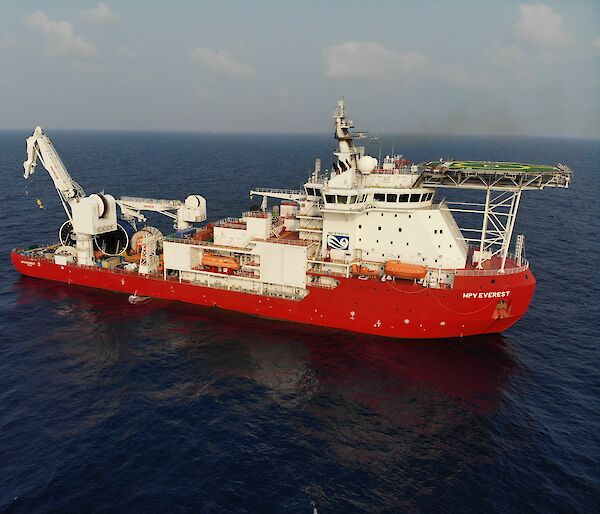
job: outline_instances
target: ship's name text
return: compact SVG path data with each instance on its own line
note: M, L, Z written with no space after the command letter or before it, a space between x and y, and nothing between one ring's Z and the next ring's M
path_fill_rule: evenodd
M502 298L510 296L510 290L506 291L502 291L480 292L463 292L463 298L471 299Z

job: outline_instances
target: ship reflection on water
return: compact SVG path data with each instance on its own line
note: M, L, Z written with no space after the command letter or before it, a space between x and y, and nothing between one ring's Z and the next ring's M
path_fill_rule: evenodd
M494 452L488 425L501 406L512 377L519 368L508 336L492 335L449 341L398 341L307 326L264 320L228 312L157 300L134 307L127 302L127 296L23 278L16 283L17 310L45 309L45 319L52 319L59 329L47 334L42 327L32 328L36 350L68 360L66 379L81 387L104 380L129 384L127 390L143 404L163 408L180 423L185 415L202 410L202 418L188 423L219 429L218 435L205 435L199 445L211 443L209 451L219 452L219 445L243 431L256 430L256 451L283 446L329 455L328 459L378 475L382 488L394 481L411 466L421 466L423 471L436 460L441 467L483 463ZM305 486L310 490L319 490L319 480L306 479ZM172 406L186 406L182 411Z
M453 340L416 341L390 339L256 318L218 310L156 300L142 305L129 306L126 296L21 277L16 286L19 304L47 309L64 322L57 331L46 336L60 343L63 351L79 344L85 346L90 358L114 353L111 360L117 362L132 349L126 347L132 341L147 340L150 352L182 351L191 360L198 358L198 371L214 371L226 376L255 380L276 403L289 407L302 407L324 389L347 397L370 408L391 414L399 396L409 398L420 391L443 396L467 409L483 413L493 413L501 399L503 387L510 379L516 365L512 355L510 338L505 335L486 335ZM215 351L214 359L206 358L212 347ZM226 356L218 355L221 348ZM210 370L211 362L217 368Z

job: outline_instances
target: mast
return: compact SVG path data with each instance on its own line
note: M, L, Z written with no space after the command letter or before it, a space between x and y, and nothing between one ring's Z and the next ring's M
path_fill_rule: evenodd
M354 126L352 121L347 119L344 106L344 99L343 97L338 100L337 108L333 116L335 123L335 137L338 142L338 151L333 153L337 157L337 161L333 165L334 169L338 174L349 169L356 169L357 165L357 157L359 153L353 142L353 136L350 131Z

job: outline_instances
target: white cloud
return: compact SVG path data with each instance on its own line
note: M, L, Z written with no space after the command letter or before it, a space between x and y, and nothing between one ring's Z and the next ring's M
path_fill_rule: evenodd
M501 90L507 85L506 80L507 74L495 70L492 72L488 70L482 69L473 70L466 67L462 63L448 64L441 65L437 71L441 80L449 84L465 89L483 91Z
M563 19L561 15L555 12L553 8L542 3L537 3L533 4L521 4L519 7L520 17L514 28L516 37L522 41L537 47L546 49L564 46L570 43L571 39L562 27Z
M440 66L440 75L443 80L451 84L460 85L468 84L471 80L471 74L467 71L465 67L462 63L460 63L453 65L444 65Z
M97 6L93 8L82 10L80 14L81 19L86 22L100 25L114 22L118 21L118 18L105 3L99 2Z
M232 77L244 78L248 78L255 75L255 69L249 65L239 62L233 57L229 51L225 50L213 50L207 47L196 47L191 54L191 60L196 63L201 65L210 72L216 75L220 75Z
M31 27L40 30L50 44L50 51L56 55L69 56L75 56L83 58L95 57L97 54L94 44L86 40L74 31L73 27L68 21L59 21L51 20L43 11L37 11L32 14L24 18L26 24Z
M513 69L520 69L527 65L527 56L523 50L517 45L510 46L502 46L483 51L483 54L487 61L497 66Z
M426 70L428 66L428 60L425 55L415 51L412 51L401 54L397 57L400 69L404 73L418 73Z
M330 47L325 50L325 57L327 65L326 77L336 79L373 79L386 73L391 67L394 60L393 53L378 43L372 42L359 43L353 42L347 42L339 45Z
M378 43L374 42L348 42L326 48L324 52L326 63L326 77L334 79L375 79L383 76L393 71L399 71L403 73L410 73L421 72L426 68L428 63L426 57L418 52L409 52L396 54Z
M597 37L592 43L592 48L595 54L600 55L600 37Z

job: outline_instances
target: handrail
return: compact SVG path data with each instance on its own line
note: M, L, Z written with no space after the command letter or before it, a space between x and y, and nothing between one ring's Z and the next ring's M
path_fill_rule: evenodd
M163 241L177 243L209 247L226 251L234 251L238 252L241 251L248 252L247 245L243 247L237 247L229 245L219 245L211 242L205 241L199 241L192 239L184 239L176 238L169 236L165 236Z
M247 217L262 218L266 219L273 216L269 213L260 211L247 211L242 214L242 217Z
M252 240L252 242L264 242L281 244L285 244L299 246L310 246L317 243L315 241L307 240L295 240L276 238L257 238Z
M458 269L453 271L456 276L495 276L500 275L515 274L520 273L529 269L529 264L527 261L523 261L526 263L521 266L518 266L510 268L506 268L503 270L498 269L492 270L475 269L471 270L462 270ZM449 271L447 270L442 270L442 272ZM437 270L434 267L433 270Z

